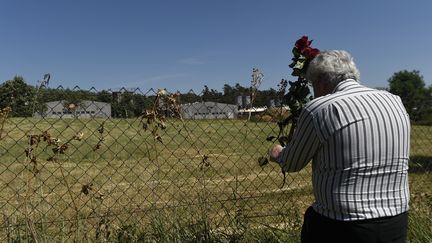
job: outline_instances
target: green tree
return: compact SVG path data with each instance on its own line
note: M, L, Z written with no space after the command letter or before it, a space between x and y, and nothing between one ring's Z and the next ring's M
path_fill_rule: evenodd
M389 92L400 96L405 107L410 116L411 120L416 121L422 121L431 111L431 98L430 89L426 88L424 80L419 71L415 70L411 71L404 70L394 73L392 77L388 80L389 84Z
M12 108L12 115L20 117L32 116L32 113L34 109L34 105L35 99L34 100L35 92L35 88L32 86L26 84L23 77L19 76L15 76L12 80L8 80L0 85L0 106L1 108L9 106Z
M272 100L277 101L278 97L277 91L275 89L271 88L268 90L258 91L255 102L254 103L255 106L269 106L270 100Z
M122 118L127 118L134 117L135 115L134 102L134 98L133 100L134 94L131 92L125 91L118 94L117 99L114 100L112 104L112 113L113 117Z
M113 101L112 94L109 92L105 90L103 90L99 92L96 95L96 101L110 103L114 102Z
M196 102L201 101L201 100L200 96L193 92L193 90L191 90L188 92L180 95L180 103L183 104L188 103L192 103Z
M222 98L222 93L221 93L214 89L209 89L207 85L204 85L204 88L202 92L202 100L205 101L209 101L220 102Z

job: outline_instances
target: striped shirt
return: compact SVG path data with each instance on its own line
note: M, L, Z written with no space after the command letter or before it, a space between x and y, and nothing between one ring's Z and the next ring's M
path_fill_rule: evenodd
M347 221L377 218L397 215L407 211L409 199L408 176L408 166L410 139L410 123L408 115L399 97L388 92L371 89L361 85L354 80L348 79L338 84L332 94L317 98L307 104L300 116L297 128L292 139L279 156L278 160L283 170L289 172L299 171L303 168L312 160L312 179L315 201L312 206L321 215L337 220Z

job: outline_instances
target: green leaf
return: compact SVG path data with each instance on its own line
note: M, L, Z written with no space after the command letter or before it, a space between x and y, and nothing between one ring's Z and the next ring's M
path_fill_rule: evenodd
M295 46L292 50L292 52L295 58L297 58L301 55L297 48Z

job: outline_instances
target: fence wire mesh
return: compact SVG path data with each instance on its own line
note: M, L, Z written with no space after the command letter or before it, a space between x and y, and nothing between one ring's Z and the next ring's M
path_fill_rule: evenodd
M298 238L303 212L313 202L310 165L300 172L287 174L285 185L278 165L271 163L262 167L258 165L258 159L266 155L271 143L265 139L279 131L273 116L282 109L253 109L207 99L203 93L172 94L164 90L152 90L147 91L122 89L114 91L84 91L77 87L72 90L60 88L54 89L40 89L31 105L30 117L17 117L18 104L12 102L9 109L3 108L0 118L0 209L3 216L0 220L0 242L38 241L42 242L85 241L180 241L184 239L192 241L224 241L241 240L252 231L258 232L260 239L271 239L281 232ZM431 230L432 177L430 173L432 165L432 126L412 126L410 171L411 215L418 229Z

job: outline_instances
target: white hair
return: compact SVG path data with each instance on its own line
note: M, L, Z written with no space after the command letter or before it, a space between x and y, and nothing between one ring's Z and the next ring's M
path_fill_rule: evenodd
M354 62L352 56L348 52L341 50L331 50L329 51L323 51L312 60L309 64L306 74L306 79L312 82L328 82L331 84L336 86L339 83L347 79L353 79L359 82L360 74Z

